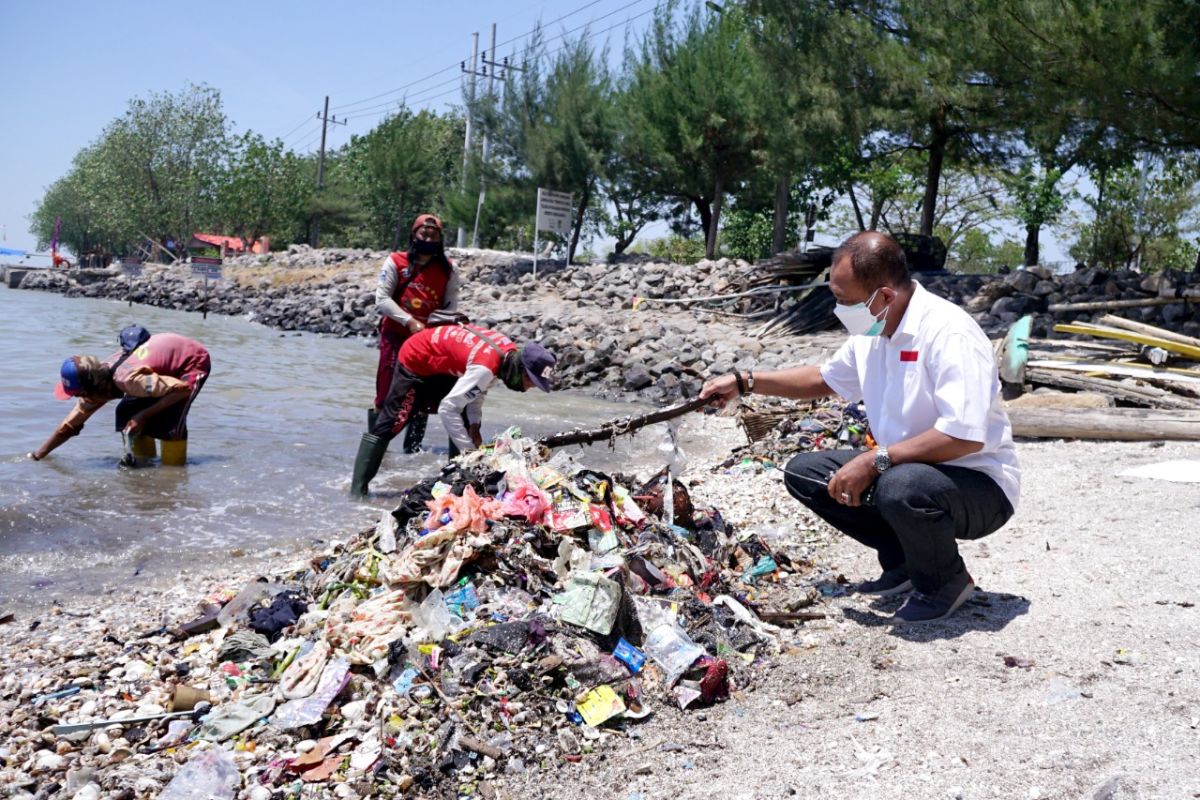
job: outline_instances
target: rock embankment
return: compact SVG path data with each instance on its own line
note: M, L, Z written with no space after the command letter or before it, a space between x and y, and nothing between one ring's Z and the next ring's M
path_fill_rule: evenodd
M465 279L460 306L478 324L492 326L517 339L537 339L559 355L561 385L608 395L635 393L650 403L694 395L707 377L734 369L768 369L818 358L841 340L834 319L828 336L758 339L744 319L694 304L655 301L697 299L736 291L752 267L745 262L724 259L683 266L635 258L612 264L567 265L542 261L536 279L529 257L488 250L450 251ZM184 266L147 266L141 276L131 279L117 270L30 273L20 288L63 292L70 296L120 298L161 307L244 316L272 327L340 336L375 335L374 281L386 252L292 246L287 252L227 259L224 279L207 287ZM1200 335L1200 314L1184 295L1200 286L1200 275L1174 272L1147 274L1084 268L1060 277L1035 267L1002 275L921 275L925 287L967 309L991 336L1001 335L1020 315L1035 314L1034 336L1052 336L1055 322L1096 319L1107 311L1048 311L1058 304L1162 298L1157 305L1119 309L1118 314L1194 336ZM648 300L634 308L636 297Z

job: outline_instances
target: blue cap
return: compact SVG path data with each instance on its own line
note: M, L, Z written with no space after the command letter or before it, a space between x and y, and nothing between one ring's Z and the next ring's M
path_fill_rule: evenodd
M61 381L55 388L55 394L61 399L77 396L83 387L77 363L74 357L63 360L60 370Z

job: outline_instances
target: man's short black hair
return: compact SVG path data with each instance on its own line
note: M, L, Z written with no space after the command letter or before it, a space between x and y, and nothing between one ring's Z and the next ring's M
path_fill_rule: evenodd
M884 234L872 231L865 231L853 235L844 241L834 253L832 263L836 264L842 257L849 257L853 276L865 289L872 290L881 286L898 287L907 284L910 279L906 256L903 250L895 240Z

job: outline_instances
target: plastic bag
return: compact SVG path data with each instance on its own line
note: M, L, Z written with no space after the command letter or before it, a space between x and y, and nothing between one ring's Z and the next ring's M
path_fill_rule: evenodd
M615 623L621 600L621 588L619 584L598 573L573 573L566 590L553 598L555 604L560 607L559 618L566 622L584 627L602 635L610 633Z
M350 662L344 658L339 658L328 663L323 672L317 690L308 698L289 701L278 708L270 721L277 727L288 729L314 724L320 720L328 706L347 684L350 678Z
M179 770L159 796L157 800L232 800L241 783L240 773L231 756L218 748L211 748L198 753Z

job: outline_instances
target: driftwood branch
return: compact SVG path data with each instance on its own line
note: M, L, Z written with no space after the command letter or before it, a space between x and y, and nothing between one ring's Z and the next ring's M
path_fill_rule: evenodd
M648 425L666 421L701 408L711 403L713 398L701 398L697 397L644 415L626 417L609 421L591 430L573 430L549 436L539 440L540 444L552 448L576 444L587 444L614 438L621 435L630 434Z

